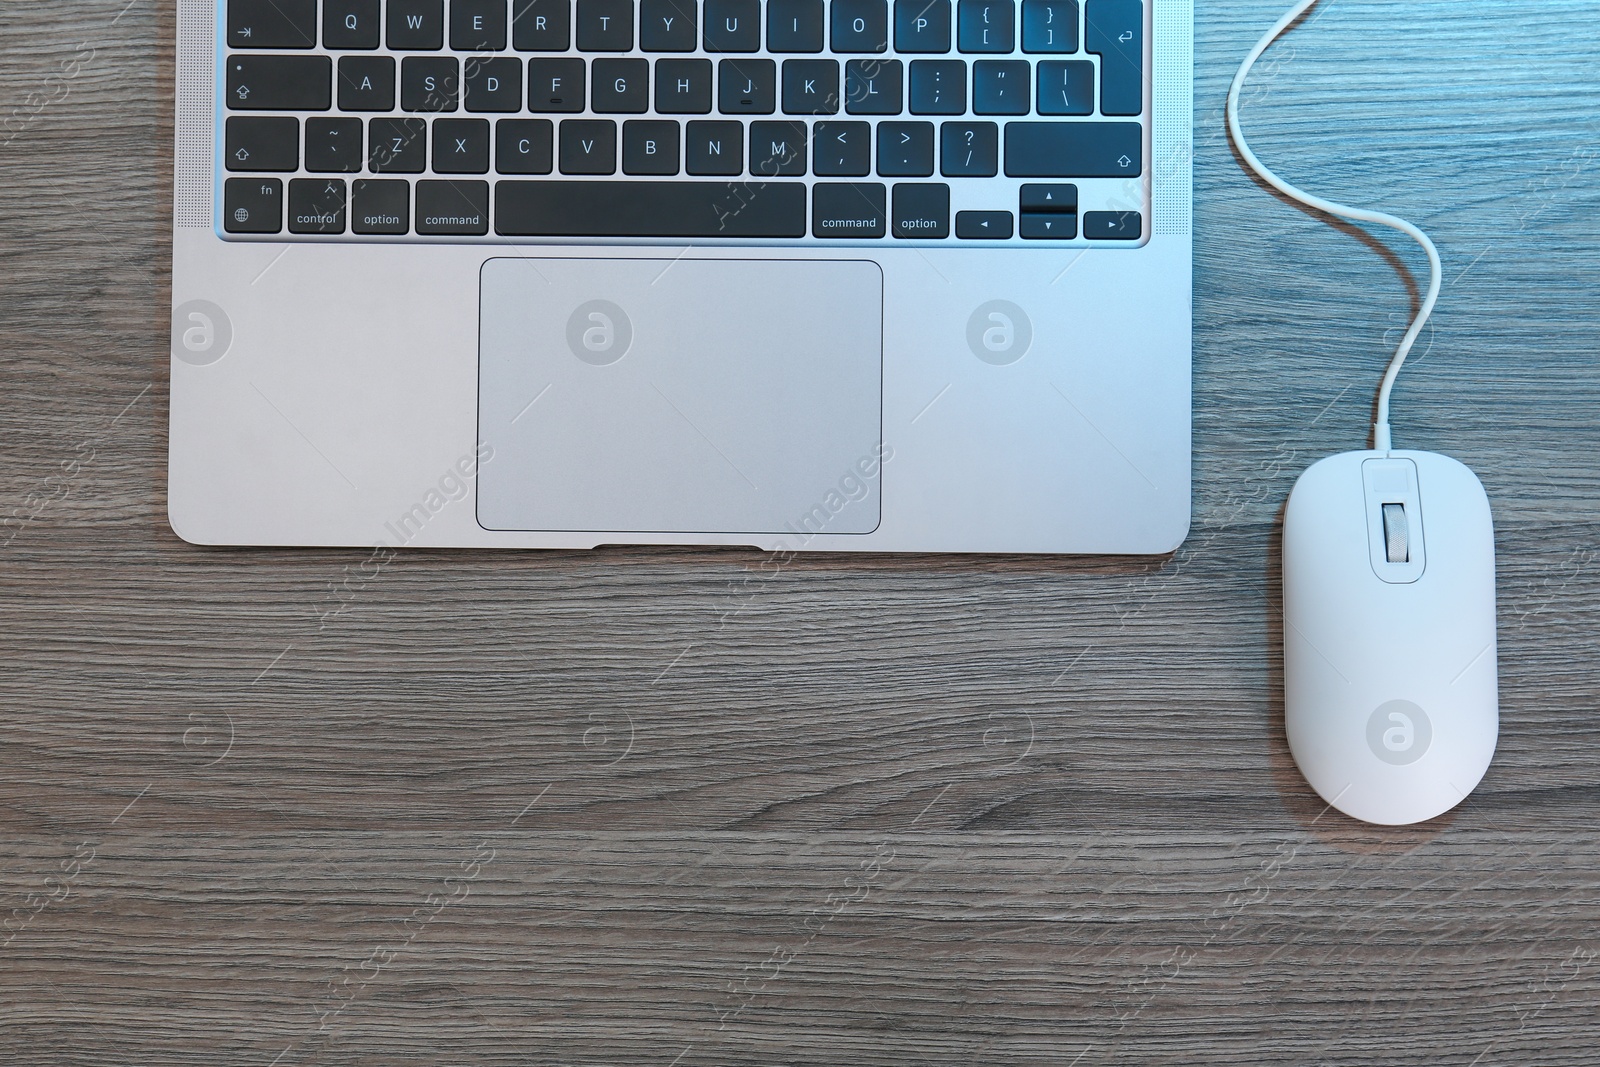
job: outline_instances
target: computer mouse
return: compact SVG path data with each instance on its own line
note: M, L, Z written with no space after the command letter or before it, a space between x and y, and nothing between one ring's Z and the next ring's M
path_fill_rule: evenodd
M1364 822L1397 826L1431 819L1458 805L1482 779L1499 737L1494 546L1490 505L1479 479L1461 462L1435 453L1392 450L1347 452L1323 459L1301 474L1289 498L1284 523L1285 726L1292 755L1310 785L1328 804Z

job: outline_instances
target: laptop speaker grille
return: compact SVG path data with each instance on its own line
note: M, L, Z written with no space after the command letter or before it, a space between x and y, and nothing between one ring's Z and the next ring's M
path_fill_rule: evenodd
M214 95L215 62L214 51L216 4L210 0L180 0L178 11L177 110L175 128L175 222L180 227L213 227L213 193Z
M1157 4L1153 15L1156 64L1154 73L1152 177L1154 181L1152 230L1156 233L1188 236L1191 232L1193 146L1190 126L1193 106L1193 16L1191 0L1172 0Z

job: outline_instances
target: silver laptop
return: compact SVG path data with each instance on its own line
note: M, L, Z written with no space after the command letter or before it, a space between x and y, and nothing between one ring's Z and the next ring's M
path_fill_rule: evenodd
M1181 543L1189 524L1191 324L1191 3L1178 0L179 0L169 510L174 531L196 544L586 548L611 543L738 545L788 551L1162 553Z

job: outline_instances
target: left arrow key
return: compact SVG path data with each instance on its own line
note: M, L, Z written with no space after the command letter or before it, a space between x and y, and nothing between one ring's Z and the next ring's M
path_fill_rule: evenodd
M231 171L274 172L293 172L299 167L299 119L292 117L252 117L232 116L227 119L224 155L227 169Z

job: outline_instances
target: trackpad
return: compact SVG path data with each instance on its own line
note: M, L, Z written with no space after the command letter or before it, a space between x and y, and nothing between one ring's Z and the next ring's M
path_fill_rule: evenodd
M481 274L479 436L494 449L478 476L478 520L490 530L700 533L869 533L879 522L878 450L881 437L881 271L875 263L854 261L551 259L508 259L486 261Z

